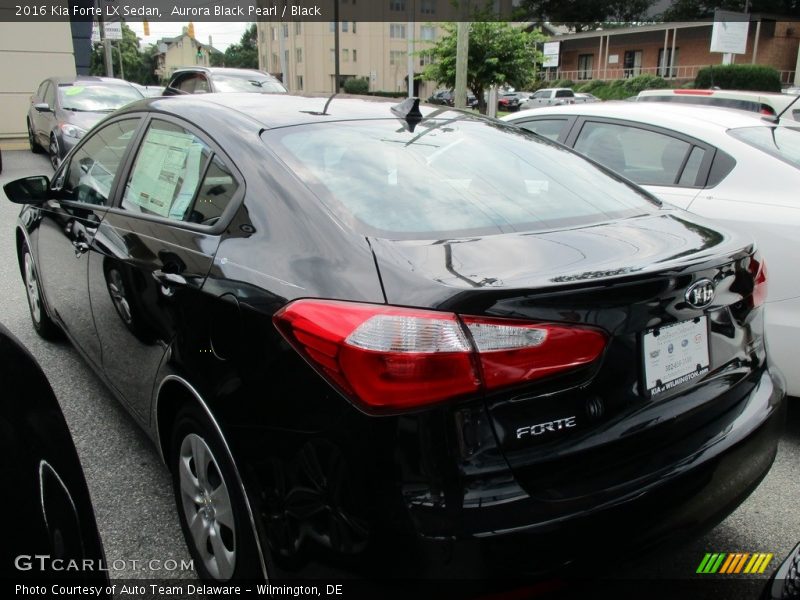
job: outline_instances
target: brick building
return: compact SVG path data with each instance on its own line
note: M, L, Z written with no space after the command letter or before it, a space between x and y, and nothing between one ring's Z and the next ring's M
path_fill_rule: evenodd
M548 79L570 79L577 82L592 79L614 80L646 73L679 80L693 80L699 69L711 65L722 64L723 54L709 51L713 23L707 22L672 23L600 30L555 36L550 40L560 42L558 67L546 69L543 75ZM800 43L800 22L781 20L775 17L753 14L750 21L745 54L734 55L734 64L758 64L772 66L780 72L782 82L788 84L795 81Z

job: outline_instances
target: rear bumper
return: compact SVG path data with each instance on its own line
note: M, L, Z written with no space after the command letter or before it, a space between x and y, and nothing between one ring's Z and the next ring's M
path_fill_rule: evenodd
M756 386L739 403L737 416L725 430L715 432L709 427L709 442L694 454L677 462L670 472L622 497L591 509L543 522L523 523L525 513L536 514L537 507L531 498L505 503L500 509L505 516L507 528L496 527L468 538L437 542L449 549L445 554L439 549L437 554L452 557L432 569L432 573L447 572L459 577L485 577L551 573L571 563L600 565L607 556L611 561L619 559L648 549L696 537L726 518L755 489L771 467L785 420L784 387L782 377L765 368ZM480 518L481 508L476 508L473 523Z

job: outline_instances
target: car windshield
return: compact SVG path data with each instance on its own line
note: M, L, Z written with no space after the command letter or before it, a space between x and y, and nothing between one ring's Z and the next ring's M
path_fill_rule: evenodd
M729 135L763 151L800 169L800 128L781 126L777 127L757 126L732 129L728 131Z
M286 90L282 84L276 80L257 73L243 75L214 75L213 80L217 92L270 92L285 93Z
M62 109L81 112L111 112L143 97L141 93L132 86L124 85L83 85L78 82L70 85L59 85L59 98Z
M314 193L344 220L368 234L384 237L415 239L461 235L542 230L595 223L649 213L658 206L651 198L572 152L514 127L459 115L449 119L426 119L411 132L402 120L379 120L302 125L265 132L263 138Z

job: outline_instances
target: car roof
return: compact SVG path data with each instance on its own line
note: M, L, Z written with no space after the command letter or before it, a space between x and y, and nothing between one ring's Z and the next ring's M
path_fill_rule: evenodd
M714 130L763 125L768 124L758 114L734 109L688 104L679 104L668 102L641 102L643 103L609 101L605 102L531 109L518 112L502 119L508 121L516 121L527 116L572 115L603 117L639 122L669 128L681 126L683 131Z
M217 74L228 74L238 76L251 76L254 74L264 75L274 79L272 75L256 69L226 68L228 67L207 67L200 66L196 67L181 67L176 69L173 73L173 75L180 73L191 72L200 72L207 73L212 75Z
M183 116L195 111L199 114L210 109L240 113L240 117L247 118L262 128L269 129L294 125L349 120L396 119L397 115L390 109L404 100L403 98L388 98L340 94L333 97L327 94L292 95L284 93L256 93L238 92L222 94L194 94L148 98L131 103L121 110L125 112L139 112L142 108ZM478 119L487 119L470 111L463 111L449 107L421 103L419 108L424 117L454 118L465 116Z
M48 80L57 84L58 85L73 85L78 83L86 85L90 85L103 83L108 84L131 85L131 83L122 79L106 77L94 76L79 75L75 77L53 76L48 78Z

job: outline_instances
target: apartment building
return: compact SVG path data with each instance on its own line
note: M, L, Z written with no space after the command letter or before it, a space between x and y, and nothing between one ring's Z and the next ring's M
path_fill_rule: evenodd
M258 34L259 68L281 78L292 92L331 92L335 90L335 30L339 27L339 40L340 76L342 81L355 77L369 79L370 91L405 91L408 87L408 57L410 51L414 75L421 73L428 58L414 54L429 46L443 34L442 24L434 22L360 22L356 21L324 22L262 22L257 23ZM428 96L436 87L436 83L415 81L415 95Z
M211 66L211 54L220 54L219 50L215 49L211 44L204 44L195 39L191 34L189 28L185 26L179 36L168 38L163 38L157 42L158 52L156 56L156 64L155 73L162 81L166 82L177 68L191 66Z

